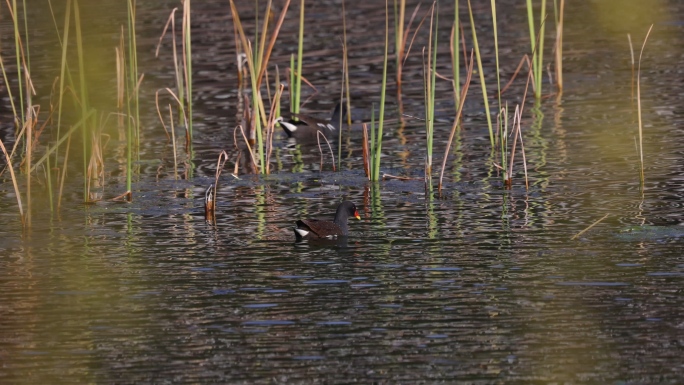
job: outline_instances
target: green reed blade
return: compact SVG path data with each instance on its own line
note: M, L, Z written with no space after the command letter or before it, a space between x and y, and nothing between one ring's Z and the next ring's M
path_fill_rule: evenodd
M389 34L389 23L388 0L386 0L386 15L385 19L386 23L385 28L385 39L383 69L383 74L381 90L381 95L379 116L377 140L376 147L372 181L379 181L380 169L380 159L382 147L382 142L384 119L386 94L387 78L388 56Z
M301 86L302 67L303 59L303 50L304 28L305 0L301 0L300 5L300 12L299 29L298 40L297 63L296 77L295 88L295 102L293 107L293 114L299 114L300 108Z
M83 49L83 43L81 27L80 10L78 0L74 0L74 17L76 36L76 40L77 54L79 66L79 93L81 109L81 116L86 117L89 109L89 99L87 85L85 77L86 68L84 62L85 55ZM89 125L87 121L82 127L82 136L83 162L84 188L83 192L84 196L84 202L88 200L88 186L87 182L88 174L88 167L87 163L89 158L89 150L88 146L89 140Z
M476 32L475 24L470 0L468 0L468 6L471 25L472 35L478 67L479 76L483 95L483 99L485 107L485 113L487 120L489 132L490 139L490 143L493 151L494 147L494 139L492 123L487 93L485 80L482 63Z
M22 79L22 67L21 63L22 53L21 47L22 43L21 40L21 36L18 24L17 11L17 4L16 0L12 0L12 19L14 32L15 44L15 53L17 69L18 86L20 105L20 109L21 119L20 126L23 127L26 121L25 113L24 98L24 93Z
M454 19L452 39L452 58L453 80L454 95L455 107L458 109L460 93L460 68L459 51L460 31L459 24L460 26L459 13L459 1L455 0L454 5Z

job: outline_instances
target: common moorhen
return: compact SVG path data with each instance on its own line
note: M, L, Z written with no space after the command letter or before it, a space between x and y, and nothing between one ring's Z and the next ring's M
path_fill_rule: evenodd
M309 140L316 141L318 134L316 133L321 132L329 140L333 140L337 137L337 133L340 117L345 120L347 113L346 103L341 102L336 105L329 122L321 119L302 114L295 115L287 119L280 117L277 121L283 128L288 137L294 138L300 140Z
M323 239L335 239L339 237L343 237L348 235L348 227L347 223L350 216L353 216L360 220L361 218L354 203L347 201L343 201L338 207L333 221L329 221L313 219L297 220L294 230L297 241Z

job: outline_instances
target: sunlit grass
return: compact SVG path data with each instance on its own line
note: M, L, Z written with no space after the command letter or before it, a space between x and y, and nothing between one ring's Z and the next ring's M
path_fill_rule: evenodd
M439 179L438 190L441 195L444 172L446 168L446 164L452 143L456 132L459 126L459 118L462 114L465 101L472 77L473 73L473 52L471 49L470 61L465 63L467 74L465 82L458 99L459 103L448 141L447 141Z
M434 131L435 97L436 73L436 57L438 40L437 36L438 24L438 17L434 17L439 10L434 2L430 12L430 32L428 42L427 64L424 60L423 72L424 76L425 123L426 129L426 146L425 177L426 183L431 185L432 169L432 159Z
M539 23L539 33L537 37L536 31L532 0L526 0L528 23L531 44L532 56L532 62L534 77L534 90L535 98L540 99L542 94L542 88L543 60L544 36L545 28L544 28L546 16L546 0L541 0L541 5Z
M482 90L485 113L488 125L491 149L494 149L494 137L488 97L485 80L484 73L476 31L476 28L471 4L470 0L468 0L468 5L473 43L478 67L478 72Z
M387 80L388 54L389 40L389 23L388 0L385 1L385 38L384 51L383 70L381 90L380 106L377 131L375 143L372 143L374 162L373 160L371 179L373 181L378 181L380 178L380 161L382 150L382 141L384 121L385 107Z
M255 56L252 47L251 43L248 39L241 22L237 8L233 0L230 1L231 10L238 36L246 55L251 84L252 96L252 105L251 124L250 131L256 134L256 142L258 153L258 170L262 173L266 173L265 147L263 137L262 129L267 123L268 118L265 112L261 95L261 86L269 61L270 56L291 0L287 0L282 9L278 20L272 32L268 46L266 47L265 39L268 29L268 22L271 9L271 1L268 2L265 13L262 34L262 47L265 48L259 50L259 55Z
M305 0L300 0L299 26L297 51L296 62L296 69L294 75L294 89L290 87L292 95L291 98L291 113L295 115L299 114L300 110L301 94L301 87L303 59L303 44L304 36L305 14Z
M640 76L641 72L641 63L644 49L653 27L653 25L651 25L644 39L639 57L638 63L637 78L637 101L638 123L638 135L640 167L640 181L641 191L643 192L645 180L644 171L643 144L643 128L642 119L641 96L641 86L640 88L641 80Z

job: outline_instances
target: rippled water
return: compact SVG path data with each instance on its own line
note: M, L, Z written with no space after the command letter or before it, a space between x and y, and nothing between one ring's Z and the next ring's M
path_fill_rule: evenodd
M423 183L424 123L409 118L403 129L392 119L385 131L383 172L418 178L369 184L362 173L360 132L352 130L343 136L342 170L333 172L328 160L321 171L316 146L289 146L283 137L277 137L273 176L223 175L219 188L216 226L204 222L203 191L212 182L219 150L227 149L234 164L233 127L237 124L234 52L228 5L220 3L195 4L196 133L191 178L174 181L172 154L151 102L143 105L145 126L133 204L105 201L83 206L80 179L76 176L58 215L50 216L45 202L36 199L31 230L22 232L10 181L0 185L0 383L407 383L411 382L518 383L680 383L684 381L684 279L682 192L682 149L684 116L681 73L684 8L679 3L663 1L641 13L637 2L626 2L627 16L607 15L600 4L571 3L566 10L565 91L560 102L547 97L536 112L530 102L522 128L531 189L525 192L521 165L517 165L512 190L504 190L493 164L478 82L466 104L464 129L458 136L446 170L444 194L426 191ZM379 100L383 36L373 28L385 21L382 4L352 4L349 9L353 117L358 121L369 118L372 103ZM304 106L307 111L326 116L339 92L341 22L328 1L310 4L304 75L318 88L320 98ZM141 4L141 64L146 75L142 91L150 102L158 86L172 86L172 63L151 56L172 4ZM332 217L336 204L345 198L355 201L363 220L350 220L351 235L346 242L329 245L295 244L292 227L296 217ZM628 32L638 47L651 21L656 26L644 53L642 85L646 185L639 191L635 109L631 97ZM527 47L525 8L500 5L502 77L509 78ZM404 108L408 115L423 116L420 62L417 48L405 75ZM107 179L102 194L107 200L126 190L119 159L122 143L112 141L107 148ZM453 113L449 84L440 84L436 155L440 164ZM284 69L295 46L297 7L292 8L273 59ZM480 9L480 43L491 41L486 7ZM523 82L504 95L511 105L521 99ZM573 241L572 237L608 213L607 218ZM449 74L448 58L440 56L440 73ZM493 63L492 49L485 49L485 65ZM443 27L441 41L447 42L448 28ZM451 15L450 5L442 4L444 14Z

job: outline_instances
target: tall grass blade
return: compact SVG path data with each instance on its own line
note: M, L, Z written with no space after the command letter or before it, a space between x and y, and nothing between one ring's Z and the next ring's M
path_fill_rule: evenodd
M541 0L540 21L540 26L538 44L538 53L537 57L538 63L537 68L536 79L538 98L541 97L542 91L542 78L544 66L543 65L544 45L546 12L546 8L547 0Z
M21 36L18 23L17 12L17 0L12 0L11 7L8 3L8 8L11 13L14 34L15 46L15 52L17 71L17 76L20 81L18 81L18 88L20 104L20 109L21 119L19 127L23 127L26 119L25 114L24 95L24 91L21 80L22 78L22 65L21 60L22 56L21 47L22 47Z
M464 104L472 77L473 71L473 52L471 49L470 64L466 63L467 76L463 88L459 97L459 104L452 127L449 139L447 142L441 169L438 187L438 192L441 194L443 177L451 145L458 127L459 127L459 117L461 116Z
M296 70L295 79L294 98L294 102L291 108L293 114L299 114L300 110L301 88L301 80L303 56L304 23L305 9L305 0L300 0L300 16L299 23L298 44L297 53Z
M454 22L452 27L451 44L450 44L452 64L453 74L453 78L454 98L456 109L458 109L460 93L460 68L459 49L458 45L460 40L459 33L460 18L459 17L459 0L454 0ZM457 115L456 120L460 119Z
M643 192L645 180L644 173L643 145L643 135L642 112L641 104L640 81L641 63L644 49L649 36L653 27L653 23L649 29L644 40L639 57L638 65L637 80L637 100L638 122L639 153L640 161L640 183L641 191Z
M498 108L500 109L502 105L501 100L500 67L499 61L498 40L496 0L491 0L491 6L494 40L495 58L497 86ZM497 121L497 129L500 129L502 123L499 118Z
M543 58L544 36L545 27L544 26L544 21L546 17L546 0L541 0L540 19L540 27L538 37L535 31L535 26L533 10L532 0L526 0L527 13L532 53L532 59L534 78L534 90L535 98L540 99L542 94L542 89L541 82L543 70Z
M190 0L183 0L183 21L182 25L183 43L184 75L186 92L185 95L185 107L187 115L187 127L186 127L189 137L190 149L192 144L193 132L193 113L192 90L192 50L191 11L191 4Z
M388 56L389 34L389 23L388 0L386 0L385 19L385 44L384 49L383 72L381 91L380 109L379 114L377 138L375 145L375 158L373 172L372 181L378 181L380 176L380 159L382 148L382 141L384 120L387 78Z
M426 117L426 145L425 180L431 184L432 168L432 155L434 131L434 117L435 95L436 71L437 35L438 25L438 17L434 17L436 12L438 16L437 4L435 0L431 8L430 29L428 44L428 49L427 68L424 68L425 93Z
M478 43L477 39L476 30L473 13L470 0L468 0L468 6L471 25L472 36L474 45L476 58L478 66L478 71L483 94L483 98L488 126L491 146L492 150L494 149L494 138L493 129L489 105L485 80L481 57Z
M81 109L81 116L86 116L89 109L88 104L89 97L85 75L86 68L84 63L85 59L85 55L83 49L83 42L80 15L80 8L78 0L74 0L74 17L76 37L76 44L79 67L79 94ZM88 145L90 141L89 137L90 131L90 124L86 121L82 126L82 136L83 164L84 186L83 192L84 198L84 202L89 202L87 182L88 174L88 167L87 163L90 156Z
M634 101L635 83L635 61L634 50L630 34L627 34L628 41L630 50L631 64L631 98L632 102Z
M555 7L557 16L556 21L556 35L555 58L555 63L556 81L558 92L562 94L563 88L563 38L564 16L564 10L565 0L560 0L560 7L558 8ZM554 6L556 6L557 0L554 1Z

